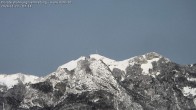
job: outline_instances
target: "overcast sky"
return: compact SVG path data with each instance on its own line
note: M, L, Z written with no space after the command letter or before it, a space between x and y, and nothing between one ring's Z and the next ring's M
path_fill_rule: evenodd
M33 5L32 8L0 8L0 73L7 73L7 74L19 72L41 76L48 74L56 70L57 67L71 60L76 59L81 56L88 56L89 54L96 53L96 50L102 55L113 59L120 60L126 59L134 56L143 54L154 51L170 59L175 62L182 64L187 64L196 63L196 0L72 0L72 4L46 5Z

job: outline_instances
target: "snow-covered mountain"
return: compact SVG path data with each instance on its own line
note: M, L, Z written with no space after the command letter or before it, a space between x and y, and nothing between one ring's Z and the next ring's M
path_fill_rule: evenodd
M30 75L19 74L7 75L0 75L0 109L13 110L189 110L196 109L196 64L188 65L180 65L173 62L159 54L152 52L143 55L137 56L121 61L117 61L97 54L93 54L87 57L83 56L75 60L69 62L58 67L56 71L42 78Z
M21 83L26 84L31 83L35 83L39 82L42 78L37 77L37 76L30 75L26 75L21 73L18 73L9 75L5 74L0 74L0 85L6 86L9 90L11 88L15 85L16 85L21 82Z

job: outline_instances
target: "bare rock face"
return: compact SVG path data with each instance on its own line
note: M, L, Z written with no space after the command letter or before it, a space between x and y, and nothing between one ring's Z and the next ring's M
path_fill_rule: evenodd
M79 59L71 61L61 66L54 72L46 76L35 81L31 77L32 82L27 81L23 78L13 79L18 81L10 86L10 83L0 81L0 109L11 110L191 110L196 109L196 64L188 65L179 65L160 55L154 52L152 52L144 55L138 56L122 61L117 61L95 54L88 57L80 57ZM9 77L0 76L0 79L4 80ZM5 85L9 83L9 86Z

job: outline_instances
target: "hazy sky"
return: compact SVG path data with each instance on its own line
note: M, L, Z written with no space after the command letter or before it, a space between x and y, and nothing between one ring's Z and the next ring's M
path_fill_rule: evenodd
M50 73L56 70L57 67L71 60L94 53L98 50L98 53L113 59L120 60L126 59L138 55L153 51L161 54L171 59L172 61L183 64L187 64L196 63L196 0L72 0L72 4L62 5L35 5L30 8L0 8L0 73L15 73L20 72L42 76Z

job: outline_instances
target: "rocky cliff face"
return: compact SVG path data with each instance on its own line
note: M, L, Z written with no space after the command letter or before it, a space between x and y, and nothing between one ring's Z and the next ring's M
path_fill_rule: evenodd
M10 78L1 75L0 78L2 81L0 81L0 109L11 110L191 110L196 109L196 64L188 65L179 65L156 53L152 52L144 55L138 56L122 61L117 61L95 54L88 57L80 57L79 59L71 61L61 66L54 72L42 78L32 77L34 78L26 78L32 81L25 81L20 78L13 79L18 82L8 86L3 81L6 78Z

